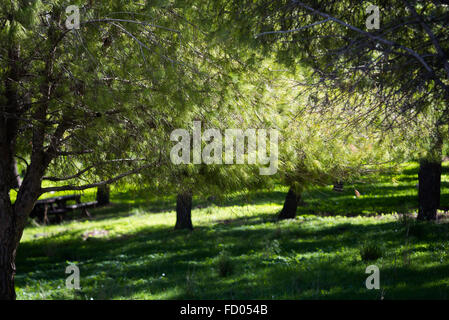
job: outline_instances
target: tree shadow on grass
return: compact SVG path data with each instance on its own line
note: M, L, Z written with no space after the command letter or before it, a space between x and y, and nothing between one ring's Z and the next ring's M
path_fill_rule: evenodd
M405 245L405 226L398 221L380 222L369 224L354 223L347 219L342 222L327 223L320 218L299 219L274 224L269 215L263 214L250 217L239 218L226 223L218 222L196 228L193 232L175 231L168 227L147 227L135 233L109 238L101 238L84 241L79 237L79 232L68 231L55 239L45 238L23 243L19 248L17 259L18 272L17 285L21 287L47 282L50 287L63 286L66 276L64 271L68 261L76 262L81 271L81 291L74 297L101 299L153 297L171 299L378 299L380 293L366 290L364 283L367 276L364 272L367 264L379 264L383 286L386 290L387 298L420 297L425 293L426 297L443 298L442 293L446 287L449 264L447 259L437 264L429 259L428 263L413 262L409 265L395 264L396 258L401 259L397 249ZM425 244L431 239L434 245L448 243L448 225L425 224L426 232L430 238L411 238L407 241L412 244ZM366 241L376 241L386 249L385 257L373 262L362 262L359 255L359 247ZM227 252L234 266L234 273L226 277L221 277L217 269L217 258L221 252ZM67 288L53 291L51 298L67 298ZM433 249L421 246L422 254L433 255Z

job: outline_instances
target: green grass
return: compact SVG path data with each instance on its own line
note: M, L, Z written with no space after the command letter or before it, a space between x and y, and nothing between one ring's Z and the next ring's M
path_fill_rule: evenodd
M248 194L236 194L212 204L203 199L195 199L193 213L194 232L172 230L175 222L174 197L148 198L134 191L122 192L114 191L112 195L113 206L92 210L94 218L87 220L74 213L68 221L59 225L39 226L33 223L26 229L17 254L17 269L16 286L19 299L362 299L449 298L449 224L442 218L436 223L416 223L414 219L400 215L379 213L412 212L416 209L416 165L410 164L399 174L384 174L369 182L345 186L345 193L332 192L330 186L309 190L304 196L305 206L299 207L297 219L280 222L275 222L275 215L281 208L287 189L282 187ZM81 291L65 289L65 268L70 263L77 263L81 273ZM379 266L381 290L367 290L365 286L365 268L372 264ZM361 254L368 244L381 250L378 259L363 261ZM443 207L448 204L447 176L443 178ZM86 233L95 230L106 230L104 235L85 239ZM354 197L354 187L363 195L359 198Z

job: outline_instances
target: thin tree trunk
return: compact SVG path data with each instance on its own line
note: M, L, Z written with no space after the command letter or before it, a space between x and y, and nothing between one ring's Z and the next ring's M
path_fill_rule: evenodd
M419 174L418 172L419 184L418 193L419 203L418 220L436 220L437 209L440 207L440 192L441 180L442 166L441 161L422 160L420 163Z
M297 209L300 199L300 195L295 193L295 191L291 187L288 192L282 209L278 216L278 220L288 219L292 219L296 217L296 213Z
M98 203L98 205L108 205L110 202L110 189L108 185L104 185L97 187L97 190L96 199Z
M175 229L186 229L193 230L193 227L191 219L192 199L192 192L182 192L177 195L177 199L176 212L177 213Z

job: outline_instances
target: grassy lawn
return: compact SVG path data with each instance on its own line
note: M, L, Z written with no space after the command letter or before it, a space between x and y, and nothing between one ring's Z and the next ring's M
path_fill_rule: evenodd
M194 232L174 231L175 217L173 198L148 198L134 191L121 192L114 189L111 206L92 210L93 218L89 220L77 213L60 225L41 226L33 224L26 228L17 256L17 274L16 283L18 299L353 299L449 298L449 222L449 217L441 211L441 219L435 223L417 223L401 213L413 213L417 206L417 165L409 164L399 173L385 173L353 185L346 185L343 193L334 192L330 186L310 190L303 195L304 203L299 209L297 219L277 223L274 216L281 208L287 190L283 187L249 194L237 194L213 203L195 198L193 214ZM70 263L76 263L81 273L81 290L73 291L65 288L65 268ZM380 268L381 290L367 290L365 286L365 268L373 263ZM442 191L442 208L449 207L449 178L447 164L444 169ZM363 261L360 254L373 247L380 251L379 256L371 261ZM94 193L85 193L85 199L93 198ZM354 188L362 194L355 198Z

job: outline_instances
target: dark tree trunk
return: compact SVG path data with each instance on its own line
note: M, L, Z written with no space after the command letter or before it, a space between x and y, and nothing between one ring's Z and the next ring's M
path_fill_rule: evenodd
M101 185L103 186L99 186L97 189L96 199L98 203L98 205L108 205L110 202L110 187L107 185Z
M0 242L0 300L14 300L16 299L14 279L16 270L15 266L16 244L12 243L6 239L2 239Z
M32 210L35 203L40 194L40 174L44 171L31 170L28 172L21 185L14 204L11 203L9 189L10 191L10 184L6 183L7 179L2 179L3 177L8 176L5 172L5 168L11 168L2 161L6 159L0 159L0 300L14 300L16 297L14 285L16 251L23 233L29 214Z
M437 210L440 204L440 191L442 166L440 161L421 160L418 176L419 182L418 194L419 202L418 220L435 220L436 218Z
M14 284L15 268L15 258L18 241L17 240L18 237L16 227L14 221L15 219L12 205L8 199L0 199L0 300L14 300L16 297Z
M182 192L177 195L177 199L176 212L177 213L175 229L186 229L193 230L193 227L191 219L192 199L192 193L188 192Z
M278 220L289 219L295 218L297 209L300 199L300 195L296 194L293 189L294 188L290 188L288 192L282 209L278 216Z

